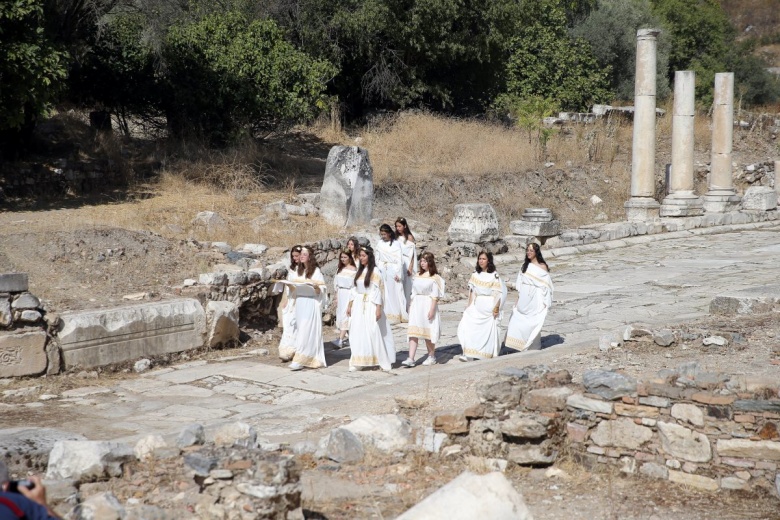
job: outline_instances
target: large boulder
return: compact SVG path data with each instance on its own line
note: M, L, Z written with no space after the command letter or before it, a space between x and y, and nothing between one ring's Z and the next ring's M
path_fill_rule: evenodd
M206 342L206 346L210 348L214 348L218 346L227 345L238 341L240 332L239 327L239 311L238 307L235 303L227 301L209 301L206 305L206 317L208 329L208 336Z
M122 465L136 458L133 448L125 444L105 441L59 441L54 446L49 456L49 462L46 477L50 479L74 479L84 482L106 480L111 477L117 477L122 475Z
M369 159L367 150L358 147L340 146L335 146L330 150L327 160L325 174L320 194L320 214L330 222L337 225L346 226L366 225L371 221L373 208L373 172Z
M45 471L49 458L49 454L57 442L67 440L74 441L87 439L82 435L51 428L21 427L23 428L0 429L0 460L4 460L11 472L25 474L29 471L40 472Z
M342 427L342 428L356 435L365 444L371 445L379 451L387 453L402 449L412 442L412 435L411 426L408 420L396 415L388 414L386 415L364 416Z

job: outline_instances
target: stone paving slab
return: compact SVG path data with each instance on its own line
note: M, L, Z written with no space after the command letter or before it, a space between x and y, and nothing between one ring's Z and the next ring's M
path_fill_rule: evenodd
M365 381L356 381L339 377L334 373L333 375L310 371L296 373L290 374L283 378L278 379L274 381L274 385L290 387L311 392L330 395L342 392L349 389L365 385Z
M190 383L211 376L229 372L237 371L242 369L255 367L258 364L246 361L236 361L225 363L216 363L201 365L180 369L165 373L155 378L175 384Z

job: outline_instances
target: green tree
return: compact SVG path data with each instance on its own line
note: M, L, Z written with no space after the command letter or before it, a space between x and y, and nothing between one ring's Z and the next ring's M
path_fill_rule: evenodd
M567 110L582 110L597 102L607 101L611 95L608 89L609 66L603 67L598 64L588 43L584 40L570 37L566 25L566 15L561 0L528 0L523 7L523 20L510 44L510 54L507 64L507 93L518 98L538 97L551 99Z
M667 72L671 47L671 37L663 28L663 21L652 12L652 7L649 0L601 0L598 6L587 17L574 27L572 35L588 41L601 68L610 70L609 79L609 87L618 99L633 100L636 62L636 31L641 28L658 28L662 30L657 43L657 95L661 100L670 94L669 81Z
M336 71L328 61L313 59L286 42L281 31L272 20L249 20L241 13L229 12L210 14L195 23L179 23L170 28L164 44L164 96L161 104L167 116L170 130L176 135L195 133L210 137L216 143L226 143L246 132L274 129L286 123L297 122L313 116L326 106L325 85Z
M65 61L66 56L47 39L43 26L43 9L40 0L13 0L0 3L0 131L3 135L3 141L12 151L28 138L37 118L50 110L66 74Z

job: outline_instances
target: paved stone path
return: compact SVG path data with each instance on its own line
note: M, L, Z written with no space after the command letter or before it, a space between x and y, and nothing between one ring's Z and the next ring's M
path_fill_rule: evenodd
M603 251L548 259L555 286L554 306L543 329L543 350L503 356L493 360L470 363L453 362L453 357L460 353L455 332L464 307L463 301L443 305L443 333L439 355L442 365L383 373L379 371L347 372L349 350L328 351L329 369L297 372L264 363L253 353L210 362L198 361L155 370L121 382L113 387L86 387L67 391L57 398L31 404L50 413L58 408L62 417L56 426L94 438L119 438L129 440L150 433L176 434L185 425L196 421L212 428L226 422L240 420L253 424L261 437L271 440L296 440L316 431L349 416L392 411L394 395L408 394L436 396L438 392L462 392L465 404L475 401L473 386L504 367L543 363L553 365L558 358L597 348L600 335L633 321L658 325L695 319L707 315L710 299L723 292L776 283L780 269L780 224L748 225L741 231L718 234L678 233L672 236L640 237L617 249L603 243ZM499 264L499 273L512 282L519 271L519 263ZM394 328L396 344L405 350L405 327ZM406 353L399 353L399 361L405 359Z

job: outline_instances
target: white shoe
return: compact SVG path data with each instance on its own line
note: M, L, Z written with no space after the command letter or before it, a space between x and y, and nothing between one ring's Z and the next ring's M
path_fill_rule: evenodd
M467 362L471 361L471 359L464 355L460 355L459 357L458 355L458 359L463 362Z
M430 356L421 364L424 366L429 366L437 364L437 361L435 357L431 356Z
M300 363L294 362L289 365L289 369L292 371L298 371L303 369L304 367Z
M350 366L348 370L350 372L354 372L358 371L358 367L354 366Z
M409 358L407 358L407 359L402 362L401 361L401 366L408 368L414 367L416 363L415 362L413 359Z

